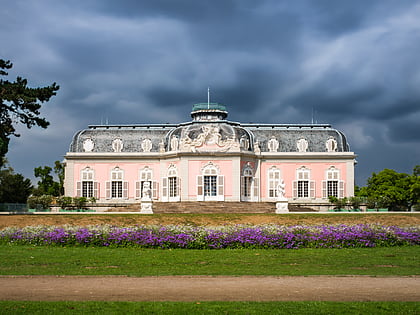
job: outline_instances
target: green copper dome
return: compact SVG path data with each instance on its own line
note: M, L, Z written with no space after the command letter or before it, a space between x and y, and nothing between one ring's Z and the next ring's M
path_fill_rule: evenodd
M195 121L200 120L206 120L210 121L219 120L223 120L227 117L228 113L225 105L224 104L216 103L198 103L193 105L191 113L191 116Z

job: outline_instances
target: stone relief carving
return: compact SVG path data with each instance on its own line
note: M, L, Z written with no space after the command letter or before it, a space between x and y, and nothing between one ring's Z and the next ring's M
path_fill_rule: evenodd
M268 146L269 152L277 152L279 147L279 143L277 139L273 136L268 142Z
M143 152L150 152L152 148L152 141L149 139L144 139L141 144L141 145Z
M117 138L113 140L112 144L112 148L114 152L118 153L122 152L123 148L123 143L122 139L118 138Z
M308 141L306 139L302 138L297 141L297 146L298 152L306 152L308 148Z
M196 136L192 138L186 132L182 137L180 141L180 149L184 151L188 151L195 152L202 150L211 151L226 151L234 149L239 150L239 144L234 138L232 134L228 139L223 139L220 129L217 125L205 125L201 127L201 132Z
M326 146L327 152L333 152L337 151L337 142L334 138L330 137L326 142Z
M87 138L87 139L83 141L83 148L85 152L92 152L94 148L95 144L91 138Z

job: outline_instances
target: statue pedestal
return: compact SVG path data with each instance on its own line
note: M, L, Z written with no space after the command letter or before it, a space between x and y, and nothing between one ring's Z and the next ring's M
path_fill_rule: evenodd
M275 213L279 214L280 213L285 213L289 212L288 205L288 199L286 198L281 198L276 201L276 209Z
M141 206L140 213L143 214L153 214L153 210L152 201L150 198L146 198L148 199L141 200Z

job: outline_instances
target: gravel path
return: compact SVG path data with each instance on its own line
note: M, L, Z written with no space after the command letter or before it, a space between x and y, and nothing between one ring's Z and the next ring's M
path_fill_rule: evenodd
M62 301L202 301L303 301L307 300L318 301L420 301L420 277L385 277L351 276L336 277L330 276L287 277L259 276L243 276L239 277L217 276L173 276L151 277L101 276L0 276L0 300Z

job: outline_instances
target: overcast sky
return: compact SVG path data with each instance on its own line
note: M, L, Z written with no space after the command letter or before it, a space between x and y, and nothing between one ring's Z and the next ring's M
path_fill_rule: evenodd
M74 133L90 124L175 123L189 121L191 108L194 103L207 101L207 87L211 86L211 100L228 105L229 120L242 122L283 123L328 123L346 134L352 150L357 154L356 183L363 186L370 174L389 168L409 173L420 160L420 1L354 0L311 0L305 1L257 0L168 0L132 1L78 0L71 1L43 0L0 0L0 58L13 61L14 66L7 79L14 80L19 75L27 78L31 87L45 86L55 82L61 86L57 96L43 106L42 114L51 124L48 129L18 127L22 136L11 141L7 158L15 171L33 179L33 169L38 166L53 165L54 161L63 159Z

